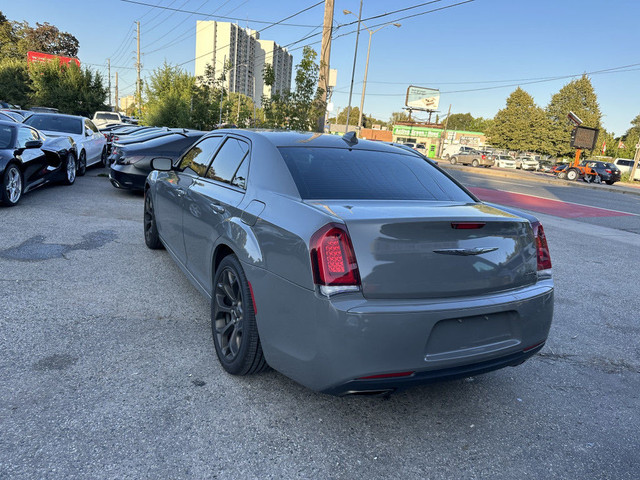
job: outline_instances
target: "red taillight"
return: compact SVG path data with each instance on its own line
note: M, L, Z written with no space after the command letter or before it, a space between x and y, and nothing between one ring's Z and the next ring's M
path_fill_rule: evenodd
M487 223L481 222L452 222L450 226L454 229L478 229L483 228L486 224Z
M606 169L605 171L610 174L613 172L609 169Z
M360 286L360 278L354 250L348 233L345 226L338 224L328 224L323 227L312 236L310 244L310 250L314 281L317 285L336 286Z
M483 154L481 158L484 160L486 159L486 155Z
M409 372L400 372L385 374L375 375L357 378L357 380L382 379L385 378L390 378L407 377L412 375L416 372L412 371L407 371Z
M552 267L549 250L545 234L542 225L538 222L533 222L532 224L534 235L536 240L537 260L537 271L551 269Z

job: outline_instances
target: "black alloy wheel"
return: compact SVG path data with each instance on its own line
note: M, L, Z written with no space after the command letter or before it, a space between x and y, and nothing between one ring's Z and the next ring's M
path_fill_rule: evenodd
M69 153L65 161L65 175L63 183L67 185L73 185L75 181L77 172L77 167L76 160L75 156L71 153Z
M148 188L145 192L144 203L144 217L143 219L145 243L149 249L161 249L163 246L158 234L155 217L153 209L153 202Z
M244 375L257 373L263 371L267 366L262 350L257 328L255 313L250 289L240 262L235 255L229 255L223 259L216 271L211 306L211 320L213 339L217 355L222 366L228 373L235 375Z
M102 148L101 159L100 165L105 168L109 167L107 150L106 146Z
M78 162L77 173L78 176L84 176L87 168L86 155L84 151L82 151L79 158Z
M4 172L2 180L2 190L0 195L0 199L5 206L15 206L19 201L23 192L22 174L19 168L16 164L11 163L7 167Z

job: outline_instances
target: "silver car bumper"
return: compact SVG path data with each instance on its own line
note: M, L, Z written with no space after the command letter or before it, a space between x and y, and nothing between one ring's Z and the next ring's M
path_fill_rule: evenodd
M441 379L467 376L521 363L542 347L548 335L553 315L553 281L549 279L525 288L491 295L432 300L367 300L360 294L343 294L329 298L289 282L262 269L245 265L245 270L253 288L257 310L257 323L266 360L273 368L314 390L335 394L390 390ZM400 372L415 372L402 378L380 378L363 380L362 377L385 375Z

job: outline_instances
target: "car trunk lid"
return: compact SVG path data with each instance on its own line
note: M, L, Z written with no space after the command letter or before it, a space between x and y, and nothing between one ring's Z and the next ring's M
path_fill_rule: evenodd
M307 201L312 205L344 221L352 241L361 278L363 295L368 298L437 298L484 294L516 288L534 283L537 277L536 244L529 221L481 203L472 204L414 201Z

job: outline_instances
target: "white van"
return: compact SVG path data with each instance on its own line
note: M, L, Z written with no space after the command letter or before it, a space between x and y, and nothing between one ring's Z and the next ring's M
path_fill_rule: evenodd
M619 170L623 173L630 174L632 170L634 164L634 160L630 159L622 158L615 158L612 163L617 166ZM635 176L634 180L640 180L640 165L636 170Z

